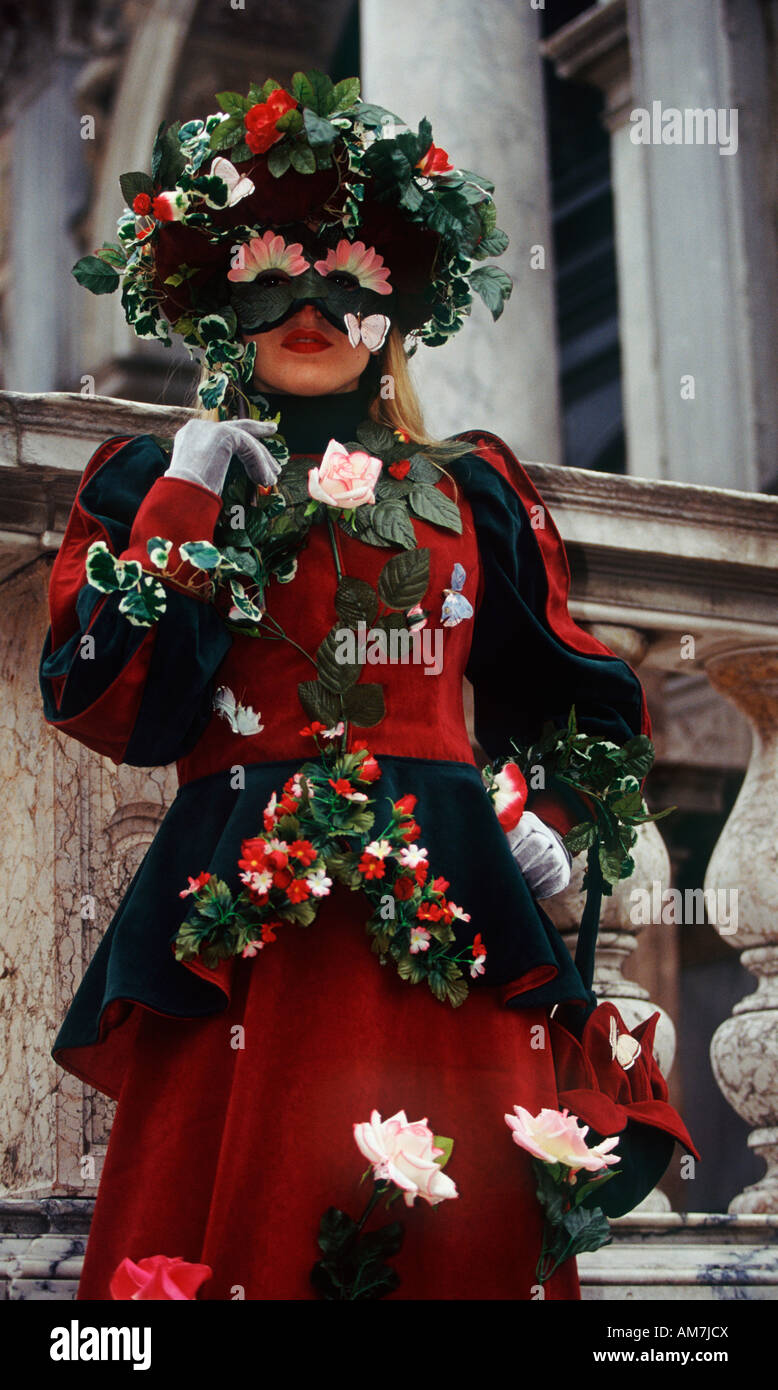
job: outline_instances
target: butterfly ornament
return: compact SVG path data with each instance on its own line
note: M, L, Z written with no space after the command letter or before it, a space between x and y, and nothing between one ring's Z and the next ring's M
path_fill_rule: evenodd
M213 700L213 708L217 714L227 720L232 730L239 735L248 736L258 734L265 727L260 721L260 715L250 706L245 706L236 701L234 693L227 686L220 686L215 693Z
M631 1069L641 1052L641 1045L630 1033L619 1034L618 1027L615 1018L611 1015L609 1029L609 1037L612 1060L616 1060L625 1071Z
M347 311L344 317L349 340L352 347L356 348L362 343L372 352L377 352L383 346L392 323L388 316L381 314L371 314L363 317L361 313L354 314Z
M441 625L448 627L456 626L465 619L473 616L473 608L469 601L461 592L464 585L466 576L464 567L457 561L453 566L449 588L444 589L444 598L441 614Z

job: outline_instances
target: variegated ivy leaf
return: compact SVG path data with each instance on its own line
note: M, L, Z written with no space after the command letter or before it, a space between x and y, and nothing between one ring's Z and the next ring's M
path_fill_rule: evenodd
M166 568L169 554L172 547L172 541L164 539L160 537L151 537L147 543L147 550L152 563L158 568L162 570Z
M296 575L298 564L298 559L295 555L288 560L281 566L275 569L275 575L279 583L287 583L292 581Z
M196 568L204 570L214 570L221 560L221 552L210 542L205 540L190 542L185 542L179 548L180 555Z
M235 606L243 617L255 622L259 622L263 615L262 610L249 599L242 584L231 578L230 586Z
M166 609L166 596L164 586L152 576L143 574L139 588L134 588L124 595L119 605L119 611L127 617L131 624L138 626L149 626L158 621Z
M91 543L88 551L85 569L88 581L92 586L105 593L128 590L138 583L142 574L142 569L138 561L118 561L109 550L105 542L99 541Z
M228 376L223 372L214 372L198 388L198 396L204 408L210 410L218 407L224 399L228 384Z
M228 341L232 340L237 324L236 316L232 313L229 319L219 314L210 314L202 317L199 322L200 333L203 343Z

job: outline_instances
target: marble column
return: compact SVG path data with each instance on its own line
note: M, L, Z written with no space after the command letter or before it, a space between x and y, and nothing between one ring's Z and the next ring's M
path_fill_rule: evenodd
M739 1115L753 1127L748 1143L768 1164L764 1177L735 1197L728 1208L733 1213L778 1213L778 920L778 647L730 648L708 658L705 670L713 686L749 718L753 734L752 756L741 790L709 863L705 888L726 893L738 928L720 932L727 944L742 952L741 961L757 978L757 989L740 1001L714 1035L711 1045L712 1070L725 1097Z
M605 94L603 122L610 131L628 473L748 490L764 489L775 476L778 412L774 383L778 372L778 255L765 152L774 142L766 10L757 0L684 0L603 0L554 33L544 46L560 77L589 82ZM661 110L707 110L739 116L736 149L723 154L715 143L634 143L633 111L653 112L655 101Z
M361 0L362 68L364 97L397 112L409 125L428 115L436 142L447 150L454 164L484 174L494 182L499 224L510 236L510 246L498 262L514 279L514 292L497 324L476 296L472 316L459 333L442 347L419 349L412 362L429 429L445 435L461 429L485 428L502 436L522 459L561 462L548 162L537 11L529 5L486 0L475 8L469 0L398 0L389 12L384 0ZM543 247L546 268L532 269L532 250Z

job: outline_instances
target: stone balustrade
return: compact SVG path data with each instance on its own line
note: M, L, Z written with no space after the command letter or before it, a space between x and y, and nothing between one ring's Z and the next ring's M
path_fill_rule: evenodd
M36 670L46 628L49 575L82 470L96 445L113 434L153 433L169 437L192 412L71 394L27 395L0 392L0 582L3 594L2 697L8 731L0 756L5 823L3 875L9 892L0 935L1 1046L6 1060L0 1095L0 1127L7 1140L0 1192L11 1251L25 1250L22 1273L8 1254L6 1278L20 1278L18 1297L56 1296L41 1287L50 1244L65 1260L62 1296L69 1296L80 1249L76 1219L95 1192L111 1119L111 1104L54 1066L48 1050L82 972L175 791L175 769L118 768L43 724ZM738 924L723 937L760 983L718 1028L711 1051L714 1071L725 1098L754 1129L749 1142L770 1164L766 1176L733 1201L729 1217L675 1217L661 1201L615 1225L624 1235L582 1265L586 1297L656 1297L640 1290L669 1280L677 1291L696 1281L716 1296L742 1296L750 1260L732 1255L738 1293L716 1293L718 1263L710 1257L711 1239L754 1250L754 1297L778 1281L771 1251L778 1213L778 1002L773 991L778 953L777 777L778 667L778 497L526 463L567 545L573 579L571 612L651 677L694 670L750 719L754 733L752 760L742 790L709 864L706 888L738 892ZM625 978L620 968L638 939L628 906L633 887L669 882L669 863L660 830L651 826L641 833L635 876L605 903L595 985L633 1023L654 1010L643 986ZM549 907L563 932L571 933L580 915L580 868L568 891ZM626 1250L658 1245L652 1278L630 1278ZM656 1041L665 1071L673 1060L673 1023L665 1013ZM676 1229L683 1232L683 1258L666 1254ZM54 1200L67 1212L59 1226L45 1215ZM94 917L81 918L85 893L97 904ZM0 1234L0 1283L5 1268Z

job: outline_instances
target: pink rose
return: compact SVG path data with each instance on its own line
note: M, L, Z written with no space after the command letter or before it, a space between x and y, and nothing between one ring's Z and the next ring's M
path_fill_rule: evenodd
M308 471L308 490L312 498L329 506L340 508L354 508L363 504L375 502L374 487L382 468L382 461L362 451L356 451L349 454L341 444L331 438L320 465Z
M551 1164L560 1163L568 1167L574 1172L584 1169L593 1172L620 1161L618 1156L609 1152L618 1144L618 1137L606 1138L598 1146L588 1147L584 1141L590 1127L580 1125L578 1119L565 1108L562 1112L544 1108L534 1117L522 1106L514 1106L515 1116L505 1115L506 1122L511 1129L514 1142L540 1160Z
M373 1110L369 1123L354 1124L354 1137L360 1152L372 1162L375 1179L394 1182L402 1191L406 1205L413 1206L417 1195L432 1205L459 1195L455 1184L434 1160L446 1151L434 1147L434 1137L425 1120L409 1123L403 1110L383 1123L380 1114Z
M180 1257L167 1257L162 1254L141 1259L137 1264L127 1257L119 1264L110 1281L110 1293L113 1300L194 1300L201 1285L212 1276L212 1269L206 1265L186 1262Z

